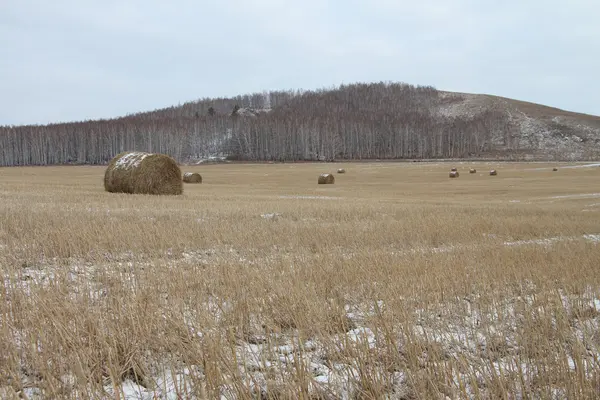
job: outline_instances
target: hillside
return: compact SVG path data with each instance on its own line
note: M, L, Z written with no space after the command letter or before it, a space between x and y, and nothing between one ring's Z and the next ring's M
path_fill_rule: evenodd
M571 112L538 104L501 97L488 95L446 92L439 92L441 101L438 110L443 115L456 118L471 118L486 112L493 111L500 114L506 121L510 129L492 138L493 150L497 153L515 156L520 153L527 158L546 159L565 159L572 160L597 158L600 147L600 117L586 114Z
M313 91L266 92L229 98L202 99L181 105L112 119L34 126L0 127L0 165L104 164L121 151L132 150L168 153L181 163L194 162L211 157L227 157L232 160L281 161L355 159L491 158L515 160L587 160L600 158L600 117L572 112L496 96L438 91L431 87L414 86L401 83L361 83Z

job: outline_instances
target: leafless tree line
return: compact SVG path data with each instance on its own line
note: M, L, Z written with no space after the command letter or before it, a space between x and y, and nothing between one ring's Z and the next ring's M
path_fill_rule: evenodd
M231 98L203 99L178 106L114 119L32 126L0 127L0 165L104 164L121 151L145 151L169 154L179 161L184 162L210 155L225 154L232 159L294 161L300 160L453 158L475 156L491 149L491 138L493 134L507 129L506 117L491 111L472 118L448 118L437 113L438 93L433 87L418 87L400 83L374 83L345 85L327 90L259 93Z

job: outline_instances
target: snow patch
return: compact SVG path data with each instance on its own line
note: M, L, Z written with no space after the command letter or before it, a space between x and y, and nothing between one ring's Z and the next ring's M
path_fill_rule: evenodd
M149 153L139 152L132 152L126 154L119 158L115 164L115 169L124 169L129 170L127 169L137 168L140 164L146 157L150 155Z
M596 167L600 167L600 163L593 163L589 164L578 165L566 166L560 168L566 169L581 168Z
M196 162L197 165L201 164L216 163L225 163L229 162L226 157L227 156L208 156L208 157L200 159Z
M264 214L261 214L261 216L263 219L274 220L279 219L277 218L282 216L282 214L280 213L268 213Z
M596 167L600 167L600 163L592 163L588 164L583 164L564 166L559 167L562 169L570 169L585 168ZM530 171L537 171L548 170L551 168L549 167L539 167L537 168L531 168L525 169L523 170Z
M342 197L321 196L299 195L284 195L282 196L278 196L278 198L283 199L308 199L327 200L333 200L342 199Z
M588 193L586 194L579 194L565 195L561 195L549 197L551 199L559 199L578 198L595 198L600 197L600 193Z

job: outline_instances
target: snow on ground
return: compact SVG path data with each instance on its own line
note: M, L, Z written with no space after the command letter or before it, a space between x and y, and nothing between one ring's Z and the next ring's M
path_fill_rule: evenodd
M551 199L575 199L582 198L580 199L591 198L596 198L600 197L600 193L589 193L585 194L581 194L561 195L549 197Z
M229 162L226 157L227 156L208 156L208 157L197 160L195 162L196 165L211 163L225 163Z
M261 214L261 218L271 220L276 220L277 218L282 216L282 214L280 213L276 213L276 212L274 213L269 213Z
M453 378L455 386L466 385L470 393L477 389L472 386L489 379L494 374L514 374L526 380L536 373L527 373L537 366L531 363L516 364L520 350L518 332L525 313L536 307L535 296L506 297L491 309L478 307L478 294L463 299L453 299L413 311L414 323L411 339L438 346L436 362L451 364L463 359L469 367L462 370L455 370ZM370 326L370 320L384 310L386 305L380 301L375 304L347 304L344 311L349 322L347 331L333 334L325 340L316 338L300 341L293 331L274 338L256 337L249 341L239 340L235 347L235 359L238 363L237 375L253 386L257 396L265 394L268 386L285 381L299 365L307 366L310 373L310 387L313 392L325 391L339 399L350 399L355 395L357 378L361 373L360 357L331 358L332 346L341 354L348 352L359 354L367 350L375 355L384 352L390 338ZM145 381L143 385L127 379L117 389L123 399L195 399L205 376L200 366L188 366L178 371L166 366ZM600 295L591 289L577 298L560 292L560 301L565 313L572 315L575 308L590 310L591 319L574 319L569 340L579 340L588 351L585 355L572 355L567 362L570 369L584 368L582 373L589 375L600 360L598 348L588 343L600 327ZM58 272L51 267L24 265L18 276L4 277L7 294L13 290L27 290L30 284L50 285ZM227 257L245 262L242 252L226 247L199 251L187 251L181 254L180 262L197 263L201 261L207 263ZM560 242L582 240L600 244L600 234L587 234L580 236L552 237L512 241L498 241L493 245L514 246L537 245L550 246ZM395 395L389 398L400 398L409 391L405 372L396 370L376 369L376 373L393 388ZM65 272L73 284L72 289L75 293L79 282L91 282L96 266L76 263ZM449 252L470 246L450 245L410 250L429 253ZM117 269L131 268L133 255L125 252L117 263ZM44 394L33 385L21 393L31 399L42 399ZM205 307L214 311L218 319L218 311L227 305L215 298ZM233 388L224 383L221 389L221 399L234 399ZM0 397L8 398L12 392L6 387L0 387ZM115 396L115 388L108 384L104 388L107 396ZM204 334L190 324L189 329L202 341ZM397 345L401 349L408 337L397 336ZM422 361L425 365L431 356L424 347ZM93 289L92 297L102 296L102 288ZM537 289L530 283L523 283L531 293ZM260 215L268 219L277 213ZM56 268L65 268L55 259ZM491 239L498 239L492 234L487 234Z
M560 169L568 169L585 168L596 167L600 167L600 163L589 163L587 164L581 164L564 166L560 166L559 170ZM546 171L550 169L550 167L539 167L537 168L533 168L523 169L526 171L540 171L544 170Z
M278 196L278 198L283 199L307 199L326 200L333 200L342 199L342 197L321 196L307 195L281 195L283 196Z
M560 167L566 169L579 168L598 167L600 167L600 163L593 163L589 164L575 165Z

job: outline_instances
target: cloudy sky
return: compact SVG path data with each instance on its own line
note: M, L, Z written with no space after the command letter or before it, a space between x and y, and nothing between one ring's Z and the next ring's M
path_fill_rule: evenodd
M0 0L0 125L42 123L112 117L169 106L205 97L216 97L283 89L316 89L351 82L396 81L432 86L444 90L494 94L546 104L564 109L600 115L600 0L293 0L171 0Z

